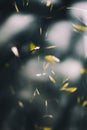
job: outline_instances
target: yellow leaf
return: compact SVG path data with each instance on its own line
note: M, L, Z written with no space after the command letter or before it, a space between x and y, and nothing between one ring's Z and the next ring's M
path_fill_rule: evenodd
M66 91L69 92L73 93L74 92L78 89L74 87L75 88L65 88Z
M82 68L81 70L81 74L83 74L87 73L87 72L86 68Z
M32 41L29 46L29 50L32 51L36 48L36 46Z
M82 104L82 105L84 108L87 104L87 100L85 100Z
M38 126L37 124L33 125L35 126L36 130L52 130L52 128L48 126L43 126L45 127Z
M52 55L47 55L45 56L45 60L47 60L47 61L52 63L59 62L60 62L59 58L56 57Z
M72 93L76 91L78 89L75 87L71 87L73 88L64 88L59 90L61 90L66 91Z
M50 81L54 83L55 84L56 83L55 79L51 76L49 74L49 77Z
M62 87L61 90L65 90L65 87L66 89L69 85L69 83L65 83Z
M15 7L17 14L19 11L19 9L16 2L14 2L14 7Z
M77 23L77 25L73 24L73 27L79 31L87 31L87 27L82 25L78 25Z
M49 127L45 127L41 130L51 130L53 129Z

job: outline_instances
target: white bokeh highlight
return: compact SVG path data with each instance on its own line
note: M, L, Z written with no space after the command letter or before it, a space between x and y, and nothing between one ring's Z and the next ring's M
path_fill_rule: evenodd
M75 18L81 21L82 19L82 21L86 26L87 24L87 2L85 1L83 2L79 2L74 4L70 7L68 7L66 8L70 10L70 15Z
M9 40L15 35L21 32L22 31L23 31L28 28L32 28L31 27L34 23L32 22L36 22L36 18L32 15L25 15L19 14L15 14L11 16L3 23L3 24L0 28L0 45L3 43L8 41Z
M46 34L46 39L50 44L55 45L56 45L56 48L57 46L59 50L62 51L66 52L69 48L70 41L72 33L72 29L73 31L71 22L65 21L60 21L62 22L58 22L51 25L51 28L50 26Z
M70 81L75 82L79 80L81 76L81 72L82 64L81 62L72 58L69 58L65 59L62 63L61 61L60 65L56 66L55 69L58 75L59 76L64 77L68 77Z

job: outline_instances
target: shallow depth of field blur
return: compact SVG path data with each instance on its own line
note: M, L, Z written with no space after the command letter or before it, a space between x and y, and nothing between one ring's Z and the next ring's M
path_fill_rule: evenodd
M87 0L0 0L0 130L87 130Z

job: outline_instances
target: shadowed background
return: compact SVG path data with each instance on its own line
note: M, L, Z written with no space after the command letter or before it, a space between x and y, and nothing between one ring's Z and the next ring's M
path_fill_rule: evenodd
M87 44L86 46L87 38L87 18L86 14L87 4L86 0L85 1L77 0L72 1L62 0L0 0L0 130L86 130L87 128L86 122L87 118L87 87Z

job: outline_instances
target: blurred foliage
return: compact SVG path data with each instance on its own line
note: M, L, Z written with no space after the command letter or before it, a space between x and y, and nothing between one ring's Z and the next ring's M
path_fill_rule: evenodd
M64 20L72 22L72 18L69 15L69 10L66 8L76 2L81 2L78 0L71 1L63 0L54 0L58 2L55 5L52 0L0 0L0 28L2 28L4 24L10 16L16 14L29 15L31 14L38 18L37 19L30 28L30 32L28 27L23 31L15 35L9 40L4 43L0 43L0 130L87 130L87 86L86 88L87 82L87 60L85 57L76 55L72 48L77 43L78 39L81 39L87 29L86 25L72 24L73 30L75 29L75 33L76 39L74 39L73 46L71 45L70 48L72 50L62 54L58 48L58 46L52 45L47 41L46 42L45 37L49 34L47 34L46 30L49 30L49 26L56 22L56 21L60 21ZM65 75L65 77L60 76L58 77L56 68L56 64L61 64L68 56L68 58L71 56L77 60L77 59L81 62L83 66L80 71L81 76L79 80L73 83L70 78ZM32 62L33 58L35 64L29 68L31 71L28 72L30 77L26 77L25 70L21 73L20 71L25 69L27 62ZM33 72L36 79L31 78ZM72 33L73 37L70 42L72 44L72 40L75 36ZM35 72L35 68L36 70L41 70ZM13 47L16 49L12 50L12 48ZM14 29L14 26L10 27ZM10 29L9 27L7 33ZM44 5L44 1L46 2ZM60 34L60 29L59 32Z

